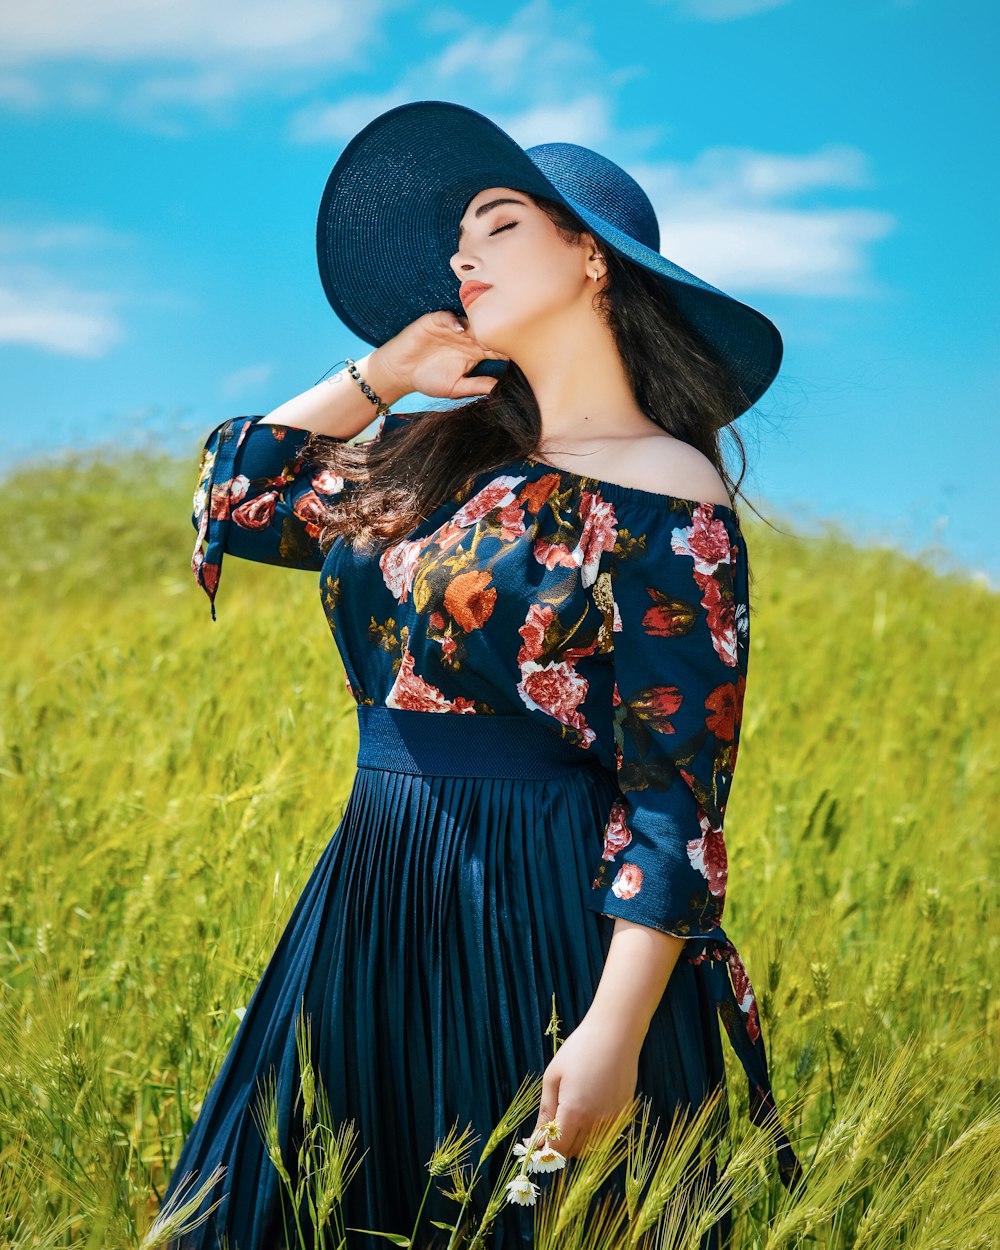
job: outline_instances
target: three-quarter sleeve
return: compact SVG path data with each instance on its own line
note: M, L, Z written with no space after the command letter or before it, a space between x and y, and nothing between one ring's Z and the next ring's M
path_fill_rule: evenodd
M706 943L724 944L728 939L721 926L728 878L723 823L737 755L747 667L749 628L742 536L730 510L703 503L688 516L673 510L623 512L610 567L613 603L614 733L620 796L611 811L589 901L590 909L641 923L685 939L684 957L695 961Z
M681 958L702 968L716 1009L749 1080L749 1116L772 1133L782 1182L791 1189L801 1180L802 1170L775 1108L756 996L743 960L722 927L728 872L723 826L738 752L749 652L748 571L744 538L730 507L676 500L677 508L640 504L619 507L616 537L608 562L611 582L614 681L612 707L619 795L613 802L588 902L591 910L643 924L684 939Z
M247 559L294 568L319 571L325 556L318 542L323 505L334 501L350 485L344 478L307 460L302 453L310 431L262 421L262 415L229 418L214 429L204 443L193 501L192 522L197 533L190 563L196 579L209 596L213 621L224 553ZM391 413L383 418L377 438L406 419Z

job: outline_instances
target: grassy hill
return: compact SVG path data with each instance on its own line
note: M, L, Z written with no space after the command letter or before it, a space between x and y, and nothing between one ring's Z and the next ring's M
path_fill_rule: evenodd
M228 561L215 622L190 573L192 464L139 455L127 460L36 465L3 482L0 813L0 1242L18 1246L138 1246L147 1233L172 1162L310 869L335 828L351 785L357 743L353 707L319 602L316 575ZM857 548L833 532L807 538L773 531L743 511L754 576L750 666L740 763L727 816L730 877L726 922L758 989L778 1102L802 1104L786 1125L817 1176L813 1193L789 1209L773 1176L737 1207L737 1246L982 1246L1000 1216L1000 1023L995 984L1000 731L995 692L1000 663L1000 597L887 549ZM739 1115L746 1085L734 1069L731 1098Z

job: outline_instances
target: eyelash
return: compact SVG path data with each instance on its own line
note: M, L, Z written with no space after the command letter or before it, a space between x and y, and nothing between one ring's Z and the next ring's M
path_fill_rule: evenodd
M502 225L490 233L490 237L502 231L509 229L519 223L515 220Z

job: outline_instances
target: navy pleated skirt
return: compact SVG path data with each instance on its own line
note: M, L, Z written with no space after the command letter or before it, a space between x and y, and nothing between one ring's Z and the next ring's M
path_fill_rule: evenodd
M554 994L562 1038L571 1033L589 1009L609 948L615 919L588 910L586 901L616 783L581 751L527 717L428 713L360 705L358 769L342 818L308 879L174 1167L165 1199L185 1180L204 1178L220 1163L226 1170L203 1206L222 1200L205 1224L175 1242L172 1250L282 1250L292 1211L251 1110L266 1079L273 1081L284 1161L293 1179L303 1125L295 1028L300 1012L311 1018L312 1059L337 1125L353 1120L363 1161L347 1187L342 1208L347 1228L409 1234L428 1183L426 1162L455 1123L479 1135L470 1156L474 1160L527 1076L541 1076L553 1053L549 1025ZM719 1021L697 966L679 960L652 1021L639 1058L638 1089L664 1128L678 1108L696 1108L725 1078ZM532 1245L533 1208L507 1205L487 1243L502 1250ZM424 1204L416 1245L429 1249L448 1240L430 1221L454 1222L459 1207L436 1188ZM498 1176L509 1141L504 1141L482 1167L478 1213ZM386 1239L348 1232L349 1248L384 1250ZM730 1231L724 1220L703 1243L723 1246ZM623 1164L601 1194L622 1192ZM534 1112L521 1126L520 1137L534 1128ZM544 1196L552 1177L535 1176Z

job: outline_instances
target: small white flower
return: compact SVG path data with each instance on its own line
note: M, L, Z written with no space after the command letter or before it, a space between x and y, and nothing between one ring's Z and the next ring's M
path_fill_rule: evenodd
M530 1169L535 1172L552 1172L565 1167L566 1158L547 1142L533 1152L529 1165Z
M534 1205L536 1197L539 1191L537 1186L525 1176L519 1176L507 1184L507 1201L525 1206Z
M565 1166L565 1157L555 1150L547 1137L562 1135L556 1121L551 1121L536 1130L532 1136L525 1137L511 1148L513 1155L525 1161L521 1174L522 1176L529 1172L548 1172L557 1170Z

